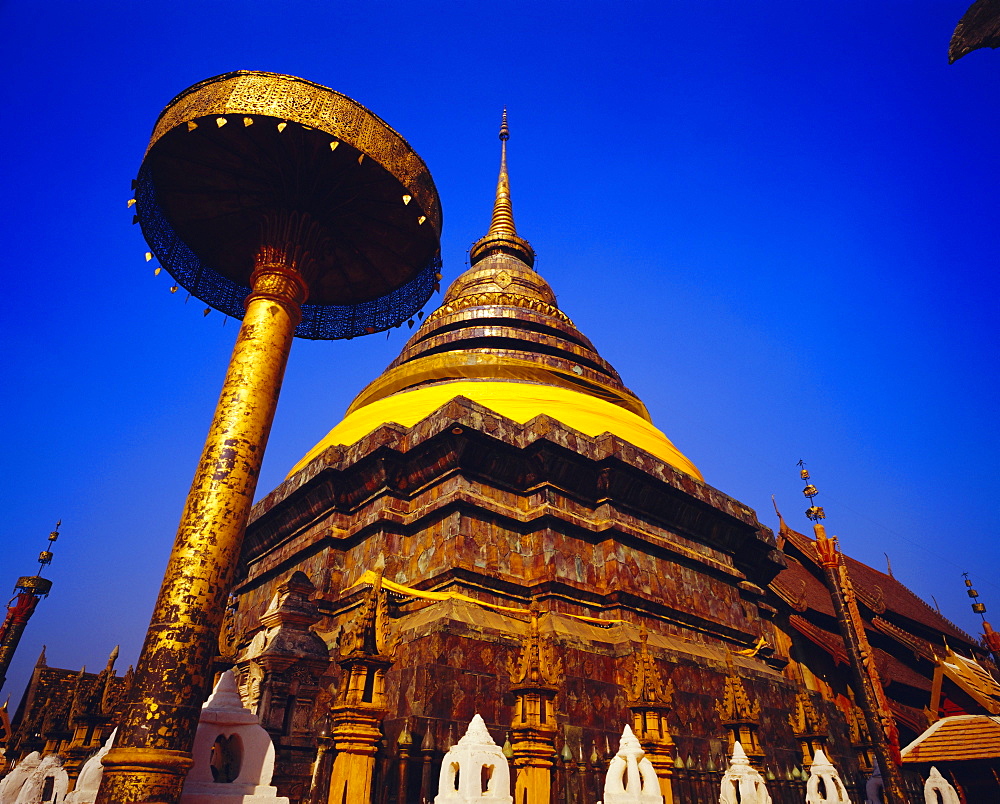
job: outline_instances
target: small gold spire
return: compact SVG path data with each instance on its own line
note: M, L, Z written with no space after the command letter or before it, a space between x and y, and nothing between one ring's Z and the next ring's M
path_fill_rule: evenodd
M501 162L495 200L489 229L486 235L474 244L470 252L470 262L474 265L489 254L506 253L515 257L532 267L534 263L534 251L528 243L517 235L511 201L507 160L506 144L510 135L507 119L507 111L504 107L499 135L501 143Z
M487 236L508 235L516 236L516 228L514 223L507 166L506 149L506 143L509 138L509 130L507 122L507 111L504 107L499 137L501 144L501 163L491 224Z

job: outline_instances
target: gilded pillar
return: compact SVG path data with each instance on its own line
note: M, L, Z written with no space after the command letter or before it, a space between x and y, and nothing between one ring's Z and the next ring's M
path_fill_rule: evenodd
M232 354L222 390L189 494L137 667L133 694L124 710L115 747L104 757L104 775L97 801L101 804L178 800L185 775L193 763L189 753L205 694L212 681L211 670L222 622L292 340L308 290L302 269L309 267L301 248L308 248L308 223L295 215L269 220L256 259L245 314Z
M336 753L330 778L328 804L371 804L376 755L382 739L381 723L386 713L385 674L393 662L389 657L393 648L389 638L387 604L379 576L366 598L351 630L347 631L341 642L341 661L342 673L336 701L331 709L332 739Z
M674 746L667 724L667 715L671 708L675 690L672 681L664 683L654 657L649 649L647 628L642 624L639 635L640 647L632 656L625 686L626 695L633 720L632 726L633 732L641 744L657 775L665 804L673 804Z
M817 750L825 750L829 730L826 718L816 706L809 692L802 690L796 695L795 708L793 712L789 717L789 724L800 745L802 753L802 763L804 767L809 767L812 763Z
M723 726L727 729L730 749L735 742L739 742L747 757L758 770L762 770L765 756L758 738L758 730L760 719L760 705L758 701L750 699L736 669L731 652L727 657L727 672L722 700L717 703L716 708Z
M365 703L364 688L369 684L375 684L374 676L381 678L390 663L386 662L381 668L370 662L344 663L346 690L344 702L333 707L331 712L333 725L332 738L336 753L330 779L328 803L333 804L370 804L376 753L382 736L381 723L385 713L382 703L383 690L379 689L377 698Z
M551 804L551 782L556 752L555 743L557 731L554 704L562 674L562 659L558 657L552 644L540 638L538 608L532 604L529 632L519 657L508 665L515 702L510 737L516 774L514 804Z
M515 689L517 713L512 722L511 735L516 773L515 786L515 803L520 804L551 804L551 779L554 762L556 729L554 725L549 725L554 718L553 706L555 690L525 689Z
M219 634L293 335L318 339L353 337L398 326L426 304L439 278L440 202L427 168L398 133L358 103L327 88L295 77L254 71L235 71L202 81L179 94L160 114L133 188L135 217L153 253L178 283L213 309L243 319L216 410L188 498L136 671L134 691L124 709L115 747L104 759L105 774L97 800L102 804L140 802L176 803L188 767L200 706L209 691Z

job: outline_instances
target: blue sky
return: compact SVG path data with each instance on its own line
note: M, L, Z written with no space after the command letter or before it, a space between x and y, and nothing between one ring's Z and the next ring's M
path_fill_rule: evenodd
M999 550L991 524L1000 487L997 469L997 202L1000 54L981 50L949 67L945 50L965 2L805 4L788 2L464 3L52 3L0 3L7 75L2 87L5 179L2 330L4 343L2 585L30 572L55 520L65 520L50 576L55 586L30 623L5 690L16 700L43 643L54 666L96 668L120 641L122 668L135 659L237 329L153 273L126 201L157 114L175 94L198 80L237 68L301 75L358 99L400 131L427 162L443 203L445 283L462 271L467 248L487 227L498 159L496 134L501 106L510 108L512 188L516 219L562 307L646 403L656 423L718 488L750 506L773 528L772 493L792 527L806 529L796 461L807 460L834 532L849 553L882 569L888 552L896 576L969 631L979 629L960 579L969 570L994 618L1000 618ZM338 421L351 398L399 352L408 329L347 342L295 342L258 492L262 496Z

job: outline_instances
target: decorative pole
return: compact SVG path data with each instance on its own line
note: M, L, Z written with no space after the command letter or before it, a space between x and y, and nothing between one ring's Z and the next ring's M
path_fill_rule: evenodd
M420 745L421 762L420 791L418 800L423 804L432 800L432 764L436 751L433 733L433 721L428 720L426 724L426 730Z
M884 784L885 804L908 804L903 782L898 731L889 707L860 614L854 591L835 537L829 539L820 520L826 517L823 508L813 505L813 499L818 493L817 488L809 482L810 476L803 461L799 461L800 476L807 484L802 492L811 503L805 514L813 523L816 549L850 661L857 695L872 742L875 755L880 767Z
M13 597L8 603L5 619L0 628L0 690L4 686L8 669L26 626L39 600L43 597L47 597L53 582L38 574L33 576L23 576L18 579L13 590ZM53 556L50 548L40 552L38 562L41 568L51 564ZM48 536L49 548L58 539L61 520Z
M176 97L159 117L136 182L136 218L153 252L177 283L218 311L243 319L214 416L184 511L112 751L105 757L99 804L176 803L191 760L191 750L202 703L211 687L213 659L293 335L316 339L348 338L398 326L424 305L439 282L440 203L427 168L398 133L361 105L325 87L288 76L240 70L200 82Z
M413 739L408 727L408 723L404 722L403 727L397 739L398 760L396 795L392 800L397 804L406 804L408 788L408 769L409 759L413 751Z
M1000 669L1000 634L993 630L992 625L985 619L986 608L985 604L978 602L979 593L973 588L973 584L967 572L963 574L968 596L974 600L971 605L973 612L980 615L983 623L984 643L990 652L995 663Z

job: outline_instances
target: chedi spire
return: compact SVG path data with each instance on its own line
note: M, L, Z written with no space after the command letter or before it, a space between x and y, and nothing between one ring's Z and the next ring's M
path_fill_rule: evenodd
M351 444L386 422L410 427L451 399L463 397L522 424L542 413L592 438L609 432L701 481L699 470L654 426L642 401L624 385L619 375L559 307L555 293L534 267L534 250L517 234L511 204L506 148L509 131L505 113L500 131L501 151L500 171L489 231L470 248L471 266L450 284L439 307L427 316L388 368L357 395L343 420L291 470L294 474L334 444Z
M535 254L529 243L517 235L513 214L507 165L507 154L506 145L510 135L507 120L507 111L504 107L499 137L501 144L501 163L490 227L486 235L476 242L470 250L470 262L473 266L489 254L504 253L509 254L522 261L530 267L534 265Z

